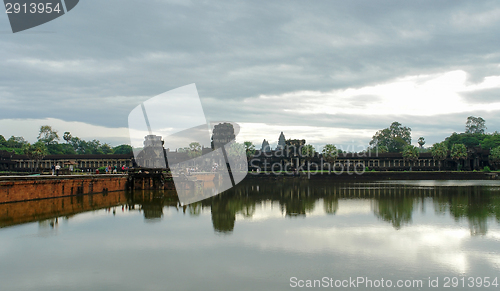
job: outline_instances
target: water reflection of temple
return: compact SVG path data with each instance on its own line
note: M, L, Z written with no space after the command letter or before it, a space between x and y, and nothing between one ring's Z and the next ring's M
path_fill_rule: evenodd
M381 221L386 222L396 229L402 229L412 224L413 215L431 210L437 214L452 218L458 223L464 221L468 223L471 235L485 235L488 231L488 225L495 222L500 223L500 188L491 186L413 186L390 183L324 183L320 181L310 182L306 180L276 181L258 181L252 180L238 185L234 188L214 197L185 206L180 206L175 191L168 190L156 191L145 190L128 192L113 192L4 204L0 204L0 228L26 223L40 221L40 226L56 227L60 220L66 220L80 213L106 209L110 214L119 211L137 211L142 213L146 221L163 221L165 207L172 208L187 215L195 217L204 212L210 212L214 231L223 234L230 234L238 224L238 219L253 219L257 209L268 211L272 208L280 212L283 218L305 217L320 213L334 217L341 211L345 201L369 206L368 211Z
M498 191L489 187L473 186L450 186L410 187L406 185L366 183L359 183L317 184L311 185L307 181L296 183L278 183L274 182L245 184L230 190L219 196L199 202L201 206L211 210L214 229L219 232L226 233L231 233L235 226L236 216L240 215L244 218L252 218L256 205L272 204L277 203L285 217L306 216L313 213L319 205L323 207L322 211L326 214L335 215L339 209L339 200L353 200L358 201L369 200L373 214L380 220L388 222L397 230L411 224L413 215L418 211L425 212L427 207L431 205L436 213L448 214L457 222L464 220L468 222L471 235L484 235L487 231L488 219L494 218L500 223L500 198Z
M144 218L147 220L152 220L159 219L163 217L163 208L165 207L172 206L177 207L178 203L178 199L174 190L154 191L140 190L138 191L133 191L128 193L127 198L127 205L128 209L132 210L136 210L144 212Z
M255 183L244 183L217 196L182 207L178 205L176 199L165 200L161 195L142 190L135 194L133 200L127 203L136 205L144 211L145 218L161 218L163 207L175 207L179 210L191 216L197 216L203 211L210 211L213 227L216 232L224 234L231 234L237 222L236 216L251 220L258 206L271 205L277 205L284 217L306 217L316 211L318 207L322 206L321 211L328 215L335 215L339 210L339 200L361 201L366 200L370 201L372 212L378 219L388 222L396 229L400 229L411 224L413 215L418 211L425 212L427 207L431 205L435 213L448 214L457 222L467 220L472 235L486 235L488 219L495 218L500 223L500 196L497 190L491 188L478 186L463 187L455 186L410 187L405 185L378 183L338 183L333 185L326 183L316 182L311 185L308 181L288 182L267 182Z

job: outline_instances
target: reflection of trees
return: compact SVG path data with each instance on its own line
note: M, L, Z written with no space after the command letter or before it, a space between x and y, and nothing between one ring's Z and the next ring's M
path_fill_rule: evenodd
M255 212L256 204L267 200L279 201L281 207L287 216L304 215L313 211L316 198L311 192L307 183L258 183L258 186L250 185L244 183L220 195L202 201L203 206L211 207L213 225L215 230L222 233L231 233L234 227L235 218L238 213L245 218L252 218Z
M147 204L143 204L142 207L144 214L145 219L158 219L162 217L163 215L163 205L162 205L155 203L149 203Z
M315 203L314 198L306 197L305 198L295 199L287 199L280 201L282 209L285 212L286 216L305 216L307 212L308 213L312 212L314 209Z
M472 235L482 235L486 234L487 230L487 223L486 219L482 219L478 217L471 217L467 220L469 220L469 226L471 234Z
M215 232L226 233L230 233L234 230L235 219L237 214L242 214L246 218L251 218L255 212L255 205L256 201L242 197L238 190L227 193L225 195L213 197L210 202L212 217L212 221Z
M201 202L195 202L197 203L193 203L189 205L188 204L189 212L190 216L199 216L201 212L202 208L202 206Z
M243 206L241 210L242 215L246 218L250 218L254 215L255 211L255 205L253 202L252 204L248 203L244 205Z
M458 222L462 219L467 219L470 229L471 235L483 235L487 233L487 219L494 216L500 223L500 198L497 193L494 193L490 190L476 186L474 187L451 187L445 196L436 197L434 201L436 212L441 214L448 213Z
M389 197L387 198L377 199L373 202L375 203L374 212L377 217L385 221L391 222L394 228L399 229L404 225L411 223L413 210L414 199L410 198L402 197Z
M498 194L498 190L492 190L486 187L476 186L447 187L439 186L426 189L422 191L414 187L403 187L399 186L394 189L385 189L382 191L383 197L375 200L374 211L376 216L386 221L390 221L394 227L398 229L406 224L410 224L414 207L418 202L417 197L428 196L432 197L436 214L450 214L457 222L462 219L468 220L471 235L478 235L487 233L487 220L491 217L496 217L497 221L500 222L500 198Z
M168 191L146 191L137 191L129 192L127 198L130 209L135 209L135 204L141 205L141 209L143 210L145 219L150 220L155 220L160 219L163 215L163 207L167 205L176 205L178 200L170 195L168 195Z
M280 196L279 201L282 210L282 214L284 212L286 216L306 216L307 213L311 213L315 207L315 201L317 198L317 194L319 194L314 191L314 187L310 187L308 183L302 183L289 183L280 185L279 192L278 192Z
M337 197L328 196L323 198L323 204L325 213L330 214L334 214L337 212L338 208L338 197Z
M329 181L313 181L292 179L280 181L259 179L246 181L221 194L190 205L185 207L184 212L188 212L190 216L198 216L204 208L211 211L213 227L216 232L228 234L232 233L235 226L236 216L246 219L251 219L254 215L258 206L278 204L285 216L306 216L315 210L316 201L321 199L323 203L323 209L326 214L335 214L339 211L339 199L367 199L374 201L372 205L375 216L384 221L391 223L395 229L399 229L411 223L413 212L419 210L425 213L425 199L432 199L436 214L450 215L457 221L464 219L468 221L472 235L487 233L487 220L495 217L500 224L500 200L499 189L491 189L487 187L444 187L440 186L430 187L416 187L391 184L381 184L373 185L362 183L333 183ZM167 205L175 206L178 200L166 195L157 197L149 191L137 191L129 204L141 204L147 218L157 218L162 216L162 208Z
M233 231L235 222L235 213L233 208L231 204L228 200L221 200L217 201L213 201L211 208L212 220L213 226L215 231L221 233L230 233Z

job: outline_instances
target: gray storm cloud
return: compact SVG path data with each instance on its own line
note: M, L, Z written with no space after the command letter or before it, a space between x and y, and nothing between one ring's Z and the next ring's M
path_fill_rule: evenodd
M227 116L216 117L239 122L261 122L280 125L339 126L347 128L376 130L388 126L394 119L425 133L429 120L394 113L384 116L337 114L298 115L284 110L285 104L270 106L264 101L250 105L246 100L254 100L262 95L279 95L291 92L312 91L324 92L369 86L386 82L402 77L462 70L468 73L467 82L473 84L482 82L486 76L500 75L498 45L500 22L500 4L493 1L472 2L462 1L377 1L325 1L312 4L300 1L247 2L241 1L204 2L154 1L143 3L122 0L106 1L90 0L79 3L78 7L56 21L12 35L6 15L0 19L0 44L2 69L0 73L0 113L3 118L56 118L67 121L76 121L108 127L126 127L128 113L140 103L160 93L191 83L196 83L208 118L224 104ZM450 118L446 115L436 117L430 127L461 132L467 113L453 114ZM496 102L490 90L480 90L462 96L471 104ZM489 129L500 128L496 112L470 112L485 117ZM352 107L368 106L375 100L363 95L360 100L353 100ZM402 94L410 102L420 102Z

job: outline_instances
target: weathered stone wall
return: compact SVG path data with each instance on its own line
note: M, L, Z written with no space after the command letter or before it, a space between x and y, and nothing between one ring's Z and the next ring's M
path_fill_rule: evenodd
M58 176L16 177L2 177L0 181L0 203L35 200L93 193L97 193L111 191L126 190L127 176L123 175L90 175L88 176Z

